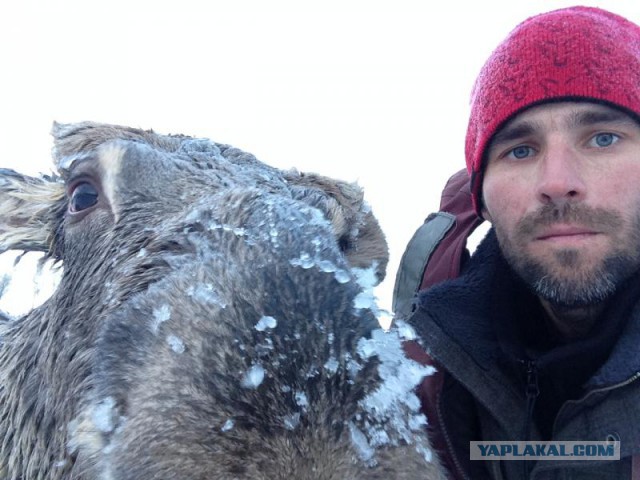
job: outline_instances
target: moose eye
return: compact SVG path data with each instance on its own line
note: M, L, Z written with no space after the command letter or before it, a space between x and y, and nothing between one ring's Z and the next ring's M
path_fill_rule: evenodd
M97 204L98 200L98 191L93 185L87 182L82 182L75 186L72 191L69 206L69 211L73 213L80 212L89 208Z

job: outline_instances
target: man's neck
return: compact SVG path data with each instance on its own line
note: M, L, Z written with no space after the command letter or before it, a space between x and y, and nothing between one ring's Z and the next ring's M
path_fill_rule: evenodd
M542 305L547 314L550 321L550 326L559 337L563 343L568 343L572 341L581 339L587 336L606 307L606 302L602 302L598 304L586 307L570 308L560 306L552 304L544 299L540 299Z

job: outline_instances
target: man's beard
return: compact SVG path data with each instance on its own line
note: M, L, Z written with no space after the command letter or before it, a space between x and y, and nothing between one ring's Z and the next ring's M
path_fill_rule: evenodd
M613 295L627 279L631 277L640 267L640 214L636 215L626 236L616 237L624 233L625 222L620 215L605 210L567 203L562 207L548 205L538 211L523 218L516 226L514 238L507 238L499 225L494 225L502 253L512 268L538 296L563 309L584 308L603 302ZM576 225L596 231L605 232L612 236L613 250L602 259L589 266L580 249L566 248L553 253L555 264L534 258L525 252L525 242L534 238L541 228L561 223Z

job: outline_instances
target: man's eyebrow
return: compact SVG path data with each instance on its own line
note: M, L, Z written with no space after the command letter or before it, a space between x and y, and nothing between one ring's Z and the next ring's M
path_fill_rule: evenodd
M568 124L573 127L581 127L595 125L601 123L634 123L634 120L627 114L621 111L612 109L605 110L591 110L575 112L571 117Z
M517 122L512 124L508 124L497 132L491 140L489 146L489 148L499 144L506 143L528 136L534 133L537 128L535 124L527 121Z
M635 120L625 113L621 111L613 109L597 110L577 111L570 116L568 123L570 127L580 127L596 125L602 123L621 123L634 124ZM512 124L508 123L493 136L488 148L504 143L508 143L533 134L539 126L534 122L524 121L520 122L516 121Z

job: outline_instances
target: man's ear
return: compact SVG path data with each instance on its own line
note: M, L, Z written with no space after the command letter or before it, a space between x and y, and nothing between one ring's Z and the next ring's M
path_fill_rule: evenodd
M493 224L491 216L489 212L484 205L483 205L481 209L481 214L483 219Z
M483 219L493 224L491 215L488 209L487 208L486 203L481 193L478 200L480 203L480 213Z
M66 203L64 185L60 179L55 176L29 177L8 169L0 169L0 253L13 249L16 250L45 252L49 256L55 256L54 247L57 229L61 222Z

